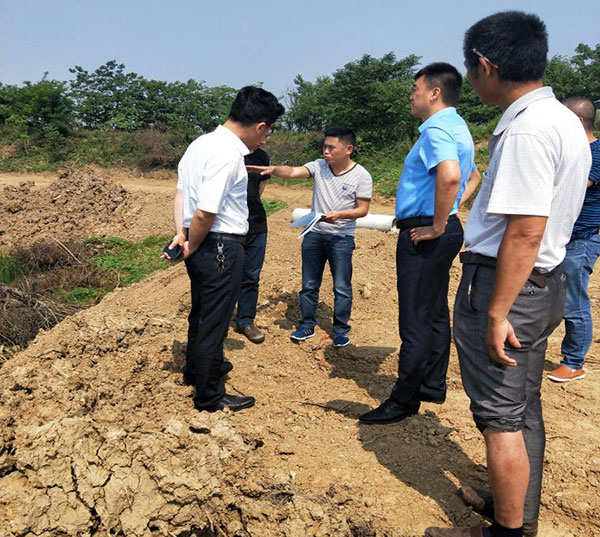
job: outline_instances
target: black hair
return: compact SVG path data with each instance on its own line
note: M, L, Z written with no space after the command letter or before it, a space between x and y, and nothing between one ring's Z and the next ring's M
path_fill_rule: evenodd
M342 142L351 145L356 149L356 136L353 130L345 127L340 126L328 127L324 132L324 137L334 137L338 138Z
M229 118L234 121L246 126L261 122L265 122L270 125L274 124L277 120L284 112L284 108L273 94L261 88L253 86L244 86L237 94L230 111Z
M470 72L476 69L480 59L478 53L484 56L497 68L498 78L502 81L512 81L517 82L536 81L542 79L546 68L548 49L548 36L545 24L537 15L516 11L506 11L494 14L482 19L473 25L466 31L463 44L463 52L467 68Z
M594 104L590 99L582 97L568 97L561 102L579 117L581 118L586 129L590 131L593 131L596 115L596 109Z
M462 77L456 68L448 63L440 62L436 62L428 65L419 70L414 76L414 80L418 80L423 75L428 87L439 87L441 92L442 99L445 104L449 106L456 106L460 99L462 88Z

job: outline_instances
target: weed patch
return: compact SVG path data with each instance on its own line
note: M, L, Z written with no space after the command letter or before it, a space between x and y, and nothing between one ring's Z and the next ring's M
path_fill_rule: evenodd
M282 209L287 207L287 204L284 202L276 200L263 199L262 202L266 212L267 216L269 216Z
M151 236L138 243L132 243L116 237L101 238L93 237L87 240L86 244L93 247L97 252L93 260L99 268L113 273L117 277L118 285L123 286L139 281L156 270L170 266L159 258L163 246L172 238L171 234L162 236Z

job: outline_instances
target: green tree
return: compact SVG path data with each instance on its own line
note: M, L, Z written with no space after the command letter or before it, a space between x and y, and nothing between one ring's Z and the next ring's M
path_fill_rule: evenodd
M549 60L544 80L545 83L553 88L556 96L560 99L571 96L581 96L596 100L600 98L600 43L593 48L584 44L579 44L576 48L576 54L570 58L562 56L555 56Z
M69 71L76 76L70 83L70 93L75 102L75 109L79 123L85 128L91 129L106 128L112 128L132 130L138 127L139 121L135 101L143 99L139 93L141 78L135 73L126 73L124 64L119 64L114 59L99 67L91 73L77 65Z
M328 125L339 124L353 128L366 142L377 145L398 140L415 134L416 121L411 117L409 97L412 90L412 83L419 57L413 54L397 61L394 53L390 52L378 59L366 54L360 59L349 63L329 76L320 77L313 83L306 81L299 74L295 80L296 88L289 94L290 108L287 118L288 126L300 130L321 129Z

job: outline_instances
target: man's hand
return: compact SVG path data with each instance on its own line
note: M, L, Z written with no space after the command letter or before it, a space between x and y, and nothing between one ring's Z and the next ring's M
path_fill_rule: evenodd
M249 173L256 173L261 175L261 176L274 174L273 173L275 166L262 166L252 165L248 165L247 164L246 169Z
M321 220L328 223L332 223L341 218L343 212L339 211L330 211L323 216Z
M169 245L169 249L172 249L179 245L183 246L187 239L184 233L177 233L173 238ZM160 257L165 260L176 261L170 257L167 253L163 252Z
M435 226L422 226L424 227L412 228L410 231L411 240L415 245L422 241L436 239L444 233L444 229L436 229Z
M506 354L504 348L505 342L507 342L513 347L519 349L521 345L516 336L513 328L508 319L496 319L488 318L486 337L486 345L489 353L494 361L501 365L513 367L517 366L517 362Z
M189 241L186 240L183 244L183 258L184 260L188 258L193 252L190 252L189 247Z

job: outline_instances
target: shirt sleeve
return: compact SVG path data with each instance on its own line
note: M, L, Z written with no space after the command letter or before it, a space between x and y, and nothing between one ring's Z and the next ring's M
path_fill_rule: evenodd
M361 177L358 184L356 191L356 198L361 199L366 199L370 200L372 197L372 178L370 174L366 170Z
M495 175L490 196L487 212L496 214L511 215L549 216L552 202L555 173L555 162L547 143L537 136L528 134L514 134L508 135L503 144L502 151Z
M312 161L305 164L304 163L304 167L308 170L311 178L314 178L318 167L319 166L318 161Z
M592 151L592 164L590 172L589 179L593 184L595 186L600 186L600 147Z
M425 130L422 134L422 142L419 149L419 155L428 171L432 169L442 162L448 160L452 160L459 161L457 144L450 134L440 128L432 127Z
M193 196L195 200L195 209L217 214L219 213L223 199L226 193L235 179L238 167L238 163L232 161L214 160L208 162L205 169L202 177L195 177L192 183Z

